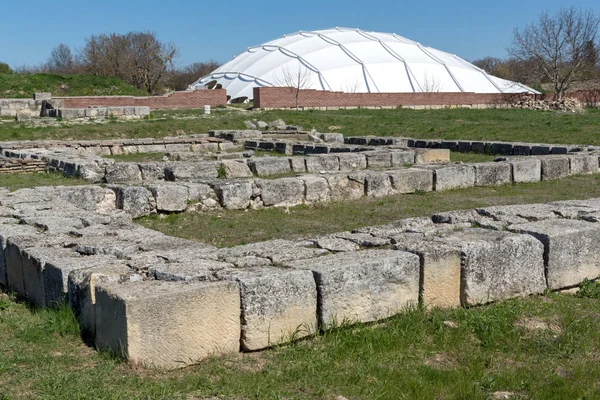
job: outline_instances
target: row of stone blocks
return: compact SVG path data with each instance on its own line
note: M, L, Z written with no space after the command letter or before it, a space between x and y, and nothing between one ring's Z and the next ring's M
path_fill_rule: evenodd
M373 136L365 137L349 137L345 138L345 143L353 145L366 145L375 146L388 145L391 140L396 144L405 146L411 148L434 148L447 149L454 152L470 152L484 154L489 154L513 156L529 156L559 154L565 154L573 152L590 151L597 150L593 146L548 144L513 142L479 141L455 140L427 139L397 138L391 139Z
M52 306L68 298L84 330L91 334L98 349L110 349L137 363L158 367L174 368L192 364L208 356L244 350L256 350L303 337L344 322L367 322L388 318L422 302L425 307L470 306L573 287L585 279L596 279L600 274L600 224L600 199L532 205L495 207L438 214L432 217L396 221L389 224L295 241L276 240L222 249L172 238L131 224L127 216L111 213L102 215L76 207L62 199L69 199L90 210L98 210L108 189L97 187L29 189L1 195L0 215L0 282L39 306ZM489 229L471 227L475 224Z
M150 115L150 108L147 106L114 106L110 107L99 107L77 108L65 108L54 110L47 110L49 117L58 117L64 120L72 120L82 118L97 118L104 117L127 118L143 118Z

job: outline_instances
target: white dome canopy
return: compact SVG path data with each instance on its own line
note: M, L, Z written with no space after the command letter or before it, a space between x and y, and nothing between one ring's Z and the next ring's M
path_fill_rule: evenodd
M382 93L407 92L539 93L524 85L489 75L485 71L454 55L425 46L395 34L374 32L365 32L358 29L336 28L332 29L293 33L259 46L251 47L214 71L190 85L188 90L224 87L231 99L252 99L254 86L297 86L300 80L302 88L333 91Z

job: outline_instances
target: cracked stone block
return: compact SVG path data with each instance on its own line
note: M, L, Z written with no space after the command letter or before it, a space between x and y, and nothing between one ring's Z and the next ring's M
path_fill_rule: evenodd
M339 162L339 167L340 171L350 171L366 169L367 167L367 161L365 155L360 153L342 153L337 155Z
M558 218L552 206L545 204L517 204L519 205L499 206L493 206L477 209L477 212L481 215L492 218L497 221L501 221L510 224L514 224L523 223L540 220L553 219Z
M146 281L122 283L102 283L95 287L96 307L96 326L95 343L97 348L101 350L107 349L124 356L132 363L159 368L170 369L185 367L210 356L238 352L240 344L240 294L238 284L234 282L177 282Z
M254 174L252 172L244 160L223 160L222 165L224 169L226 178L230 179L233 178L245 178L250 177Z
M255 183L260 188L261 196L264 206L274 206L278 207L287 206L292 206L302 204L304 200L304 196L305 186L303 181L297 178L280 178L282 179L266 180L256 180Z
M462 265L461 302L462 306L470 306L508 299L516 297L542 293L547 288L544 273L544 251L542 243L528 235L521 235L505 232L473 228L449 233L446 237L435 239L461 250Z
M573 220L556 219L509 226L510 231L531 235L541 241L545 247L546 275L548 286L551 290L556 290L576 286L586 278L593 279L600 277L600 252L598 248L600 237L600 226L595 223Z
M330 197L332 201L347 200L353 200L361 198L365 195L364 180L351 179L348 175L339 175L335 175L325 176L330 188Z
M264 176L287 173L291 172L291 167L289 159L285 157L263 157L259 158L251 159L248 162L249 167L253 173L259 176Z
M234 258L247 257L251 256L265 258L270 259L272 264L278 264L286 262L317 257L328 253L328 251L321 249L303 247L291 241L278 239L273 240L228 248L220 249L213 254L208 255L213 259L223 261Z
M428 241L416 240L403 242L394 246L395 249L400 250L407 251L418 255L420 259L421 273L421 301L424 306L430 308L452 308L461 306L460 297L461 271L461 254L458 249L438 243Z
M393 191L401 194L414 193L419 191L428 192L433 190L434 172L429 170L413 168L385 172L389 175L391 182Z
M599 167L598 156L573 156L569 157L570 163L570 174L595 174L599 172Z
M148 215L154 211L154 207L150 203L149 198L151 193L144 187L130 186L114 186L109 188L113 190L116 195L116 207L135 218Z
M389 317L401 312L407 307L418 304L419 286L419 257L413 254L394 250L366 250L358 252L342 253L289 263L287 266L298 269L307 269L313 272L317 284L319 324L324 328L335 326L344 322L369 322Z
M234 268L233 264L226 262L197 258L193 260L176 260L162 263L162 259L149 262L148 267L148 274L158 280L165 281L213 281L217 280L216 272Z
M377 237L367 233L353 232L341 232L333 235L337 238L343 239L354 243L361 247L379 247L386 246L390 244L390 239Z
M340 167L340 162L337 155L312 155L305 158L306 170L310 173L316 173L324 171L330 172L333 171L339 171Z
M367 166L369 169L376 168L390 168L392 165L391 157L391 153L384 151L366 151L366 152L361 153L365 155L367 162Z
M231 182L216 183L213 187L218 197L221 206L227 209L244 209L249 206L252 195L252 184L248 181L229 181Z
M510 164L497 162L489 162L487 163L480 163L472 164L475 171L475 186L493 186L509 184L512 182L512 172Z
M539 182L541 179L541 160L534 158L529 159L512 160L509 162L512 166L513 174L513 181L516 183L520 183Z
M317 294L316 285L311 271L264 267L259 269L241 270L230 270L217 273L221 279L233 280L239 283L241 300L241 346L243 350L252 351L263 349L281 343L287 342L313 334L317 328Z
M545 157L541 159L541 178L543 181L550 180L554 180L564 178L570 174L570 163L568 157Z
M303 157L294 156L289 158L290 163L292 171L298 173L305 173L306 169L305 158Z
M120 183L134 181L142 181L142 175L140 169L138 165L134 163L114 163L116 164L106 166L106 170L105 179L107 183Z
M328 250L334 252L340 252L355 251L360 249L360 246L355 243L351 241L335 237L329 236L316 239L315 245L320 248Z
M184 186L164 184L149 187L150 190L155 199L157 211L176 212L183 211L187 208L188 194L188 188Z
M145 163L138 163L138 166L141 172L142 180L146 181L155 180L165 180L165 171L166 163L160 162L147 162Z
M390 195L392 192L392 188L391 181L387 173L381 172L369 171L365 173L365 193L367 197L381 197Z
M304 182L305 190L305 201L308 203L314 203L325 202L329 201L329 185L326 179L322 177L316 176L308 176L306 175L299 178Z

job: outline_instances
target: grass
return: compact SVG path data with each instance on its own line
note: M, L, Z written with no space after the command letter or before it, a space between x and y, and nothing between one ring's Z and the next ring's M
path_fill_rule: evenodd
M94 139L159 137L206 133L211 129L244 129L243 120L259 119L269 122L282 117L288 124L301 125L308 129L314 128L322 132L335 131L350 136L363 135L406 136L422 138L540 142L563 144L581 144L600 145L600 109L589 109L581 114L564 114L552 112L527 110L493 109L481 110L473 109L423 110L397 109L393 110L286 111L265 111L249 112L216 109L210 116L202 116L202 110L188 110L154 111L155 118L149 120L73 126L67 124L57 127L30 127L20 123L0 124L0 140L51 139Z
M113 159L118 162L145 162L162 161L165 156L167 156L167 153L161 152L155 152L143 153L135 153L115 155L104 155L103 158Z
M0 187L5 187L12 191L23 188L27 188L41 186L66 186L86 184L90 183L83 180L72 178L67 178L58 173L35 172L33 173L24 173L4 174L0 174Z
M205 360L192 367L171 372L150 370L128 365L109 354L97 352L83 343L73 313L66 307L55 310L32 310L9 295L0 293L0 399L11 399L332 399L342 396L352 399L486 399L498 392L510 392L518 399L600 398L600 300L557 294L525 298L476 308L432 311L411 310L382 322L355 326L343 326L312 338L258 353L238 354Z
M118 78L89 75L68 75L52 74L32 73L22 74L12 73L10 74L0 74L0 98L32 98L34 92L49 92L56 96L88 96L121 95L146 96L149 94L144 91L127 84Z
M451 152L450 157L451 161L456 162L471 163L492 162L499 156L493 155L483 154L468 152L470 153Z
M277 238L284 239L296 239L316 234L323 234L350 230L365 226L384 224L394 220L418 216L429 216L437 212L461 209L470 209L484 206L529 203L542 203L560 200L600 197L600 176L574 176L561 180L536 183L508 185L499 187L479 187L421 194L393 196L381 198L364 198L360 200L328 203L321 205L292 207L287 214L280 209L273 208L244 212L232 210L223 210L207 213L189 213L149 216L136 220L142 225L170 235L195 240L220 247L224 247L256 242Z

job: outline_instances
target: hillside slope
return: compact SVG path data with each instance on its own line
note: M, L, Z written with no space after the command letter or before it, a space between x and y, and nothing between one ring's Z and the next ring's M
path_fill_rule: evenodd
M81 96L124 95L147 96L148 93L127 84L121 80L113 77L86 75L33 74L0 74L0 98L31 98L34 92L49 92L56 96Z

